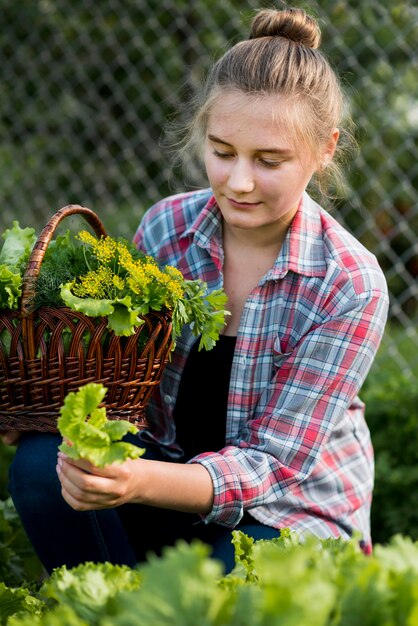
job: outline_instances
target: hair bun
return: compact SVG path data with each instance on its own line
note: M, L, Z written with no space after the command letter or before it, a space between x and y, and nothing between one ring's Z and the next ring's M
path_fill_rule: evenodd
M261 10L256 14L251 23L250 35L250 39L265 37L283 37L310 48L318 48L321 41L321 31L315 19L309 16L303 9L294 8L291 8L280 11L271 9L265 9Z

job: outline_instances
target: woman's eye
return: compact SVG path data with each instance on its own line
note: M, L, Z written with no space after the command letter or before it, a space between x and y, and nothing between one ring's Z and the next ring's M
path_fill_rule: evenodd
M270 168L274 168L279 167L282 163L282 161L274 161L262 159L260 159L260 163L264 166Z
M228 153L220 152L216 150L213 150L213 154L217 157L225 159L232 157L233 155L232 153Z

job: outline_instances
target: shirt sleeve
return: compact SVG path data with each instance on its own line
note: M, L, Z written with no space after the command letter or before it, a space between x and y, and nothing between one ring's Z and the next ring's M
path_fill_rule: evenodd
M350 299L337 314L310 330L284 359L260 398L254 414L242 431L236 446L227 446L218 453L204 453L190 460L202 464L211 475L214 487L214 503L211 512L204 518L206 523L213 522L232 528L241 520L244 510L276 501L308 478L316 463L326 450L331 434L342 415L354 400L369 370L382 337L387 316L388 304L387 294L375 288ZM359 445L354 442L338 442L338 438L331 444L334 461L342 464L350 462L350 445Z

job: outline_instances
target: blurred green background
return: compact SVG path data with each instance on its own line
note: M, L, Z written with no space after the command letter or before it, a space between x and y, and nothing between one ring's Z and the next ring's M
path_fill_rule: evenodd
M59 207L74 202L94 208L111 234L132 237L143 212L163 195L206 184L203 173L191 161L187 181L176 171L170 171L167 149L162 144L163 130L187 98L198 90L207 69L226 48L246 35L253 12L260 7L284 7L284 3L249 0L99 0L0 0L0 73L0 233L14 218L39 230ZM323 34L323 48L339 73L350 100L360 152L347 167L349 195L334 205L333 212L379 259L387 279L391 296L390 319L384 342L363 392L376 451L376 486L373 519L375 541L384 541L397 530L418 538L418 403L416 382L418 370L418 144L418 110L417 87L418 65L418 8L416 0L315 0L288 2L289 6L302 7L319 19Z

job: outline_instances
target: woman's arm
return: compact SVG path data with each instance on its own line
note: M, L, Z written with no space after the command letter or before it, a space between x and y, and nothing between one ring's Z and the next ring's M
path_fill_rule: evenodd
M205 515L211 511L213 499L213 483L208 471L200 464L183 464L143 459L129 460L122 464L116 464L102 468L96 468L84 460L74 461L59 452L57 470L62 487L62 495L71 507L80 511L115 507L127 503L136 503Z

